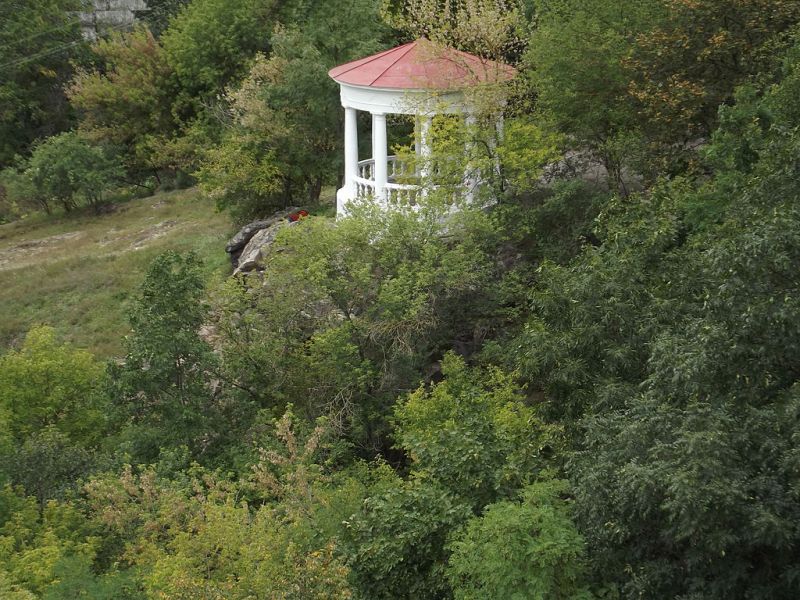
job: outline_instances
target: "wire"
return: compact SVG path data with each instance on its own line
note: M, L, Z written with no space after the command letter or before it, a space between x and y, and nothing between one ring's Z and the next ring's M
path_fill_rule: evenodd
M69 48L85 43L86 40L81 39L75 41L57 46L49 49L45 51L18 58L4 64L0 64L0 71L10 68L14 68L45 57L57 54ZM124 23L107 27L103 31L104 33L109 31L120 30L134 26L134 23Z
M22 42L25 42L49 33L66 29L75 25L79 25L83 22L80 17L79 17L72 21L68 21L56 27L35 33L24 38L15 40L0 46L0 49L6 49ZM86 14L90 14L93 12L91 2L84 0L83 5L84 10L70 11L65 11L69 14L81 13ZM21 4L17 4L11 3L10 8L23 11L26 7Z
M47 34L67 29L81 23L81 19L76 19L76 20L67 22L61 26L42 31L28 36L24 38L14 40L0 47L0 50L14 47L16 45Z
M83 43L83 40L77 40L69 43L54 47L44 51L16 59L0 66L0 71L10 68L15 68L36 60L60 53L60 52Z

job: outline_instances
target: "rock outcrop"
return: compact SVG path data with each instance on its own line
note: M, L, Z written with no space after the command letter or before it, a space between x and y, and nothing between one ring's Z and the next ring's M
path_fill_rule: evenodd
M96 40L100 34L113 30L124 31L130 30L134 25L136 12L147 9L145 0L92 0L89 11L78 13L84 37L92 41Z
M290 225L297 220L291 220L293 216L299 214L301 209L297 207L292 207L277 212L268 219L251 222L243 227L227 244L225 250L230 256L235 275L263 269L262 261L274 241L277 234L283 227Z

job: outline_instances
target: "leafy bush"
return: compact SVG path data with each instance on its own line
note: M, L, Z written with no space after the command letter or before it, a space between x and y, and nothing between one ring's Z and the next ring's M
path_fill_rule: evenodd
M443 571L447 555L445 544L450 531L468 518L470 511L468 507L457 502L439 486L422 480L413 480L365 500L362 510L347 521L343 542L343 550L352 571L352 578L364 598L374 598L378 600L429 599L448 598L449 590Z
M513 378L497 370L486 372L468 369L460 357L449 353L444 359L442 369L444 380L427 391L422 387L396 406L396 442L412 459L411 472L416 476L432 480L458 498L478 510L500 498L513 497L519 488L536 478L545 461L540 454L545 447L551 450L556 443L556 432L538 420L534 410L524 404Z
M225 375L247 392L247 397L280 412L290 398L299 411L313 419L321 415L334 416L338 424L367 455L386 444L386 421L398 392L416 389L431 356L441 356L455 338L474 339L476 323L482 320L490 327L497 308L492 288L501 274L490 257L492 223L477 212L450 221L450 235L446 236L439 212L419 214L366 208L363 213L335 224L326 219L311 218L282 230L265 258L265 271L259 285L252 286L233 281L226 285L214 317L220 335Z
M53 426L73 441L84 446L93 446L103 437L106 419L101 391L104 382L102 365L95 360L90 353L58 343L53 328L42 326L29 331L20 350L11 350L0 357L0 414L7 414L7 430L15 441L21 442L34 433Z
M66 436L53 426L49 426L32 434L13 452L8 457L3 457L4 467L14 485L20 485L25 489L26 493L35 497L42 512L48 500L62 497L67 490L74 488L79 479L89 473L94 462L90 452L70 441Z
M559 600L589 600L593 598L585 583L585 543L570 518L568 502L562 497L568 486L562 481L542 481L524 489L521 502L505 501L488 506L482 516L471 519L463 530L450 544L451 554L446 572L457 600L477 600L487 598L506 598L510 600L536 598Z
M146 28L138 28L129 33L115 33L107 38L102 38L92 47L99 64L95 70L85 69L78 72L67 89L71 104L81 116L79 129L83 134L97 143L109 144L120 150L127 175L138 182L173 166L164 147L170 146L179 124L172 107L178 87L173 70L168 63L163 48Z
M16 167L8 167L0 172L0 223L12 221L22 216L30 210L50 209L46 199L39 195L30 178Z
M262 217L279 207L292 203L318 203L323 185L333 185L339 182L343 149L341 132L343 112L338 101L338 89L327 73L330 68L345 61L358 58L378 49L385 31L377 17L378 5L370 0L354 0L346 8L335 2L301 3L286 9L292 18L290 26L277 28L271 38L271 53L257 56L244 80L227 95L232 118L220 145L209 151L200 173L200 181L221 207L230 210L237 220ZM337 31L337 36L330 37L331 30Z
M122 168L110 154L101 147L92 146L75 132L68 132L44 140L35 147L24 172L31 182L41 203L49 213L51 202L58 202L67 212L79 206L82 201L87 203L96 210L100 207L106 193L118 184L123 175Z
M117 408L115 418L126 442L125 448L140 460L154 460L160 449L186 445L196 452L207 450L214 440L209 437L213 428L210 420L215 407L212 398L210 371L215 363L210 346L200 336L199 330L207 314L207 308L203 301L205 286L199 259L193 254L183 255L169 251L157 257L151 265L130 313L132 332L126 341L127 351L124 364L110 366L110 393Z

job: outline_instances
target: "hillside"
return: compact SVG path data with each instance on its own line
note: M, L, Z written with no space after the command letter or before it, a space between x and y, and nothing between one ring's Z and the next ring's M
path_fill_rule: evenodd
M800 2L787 0L149 0L134 29L85 42L74 14L84 0L29 0L0 21L0 223L0 281L0 600L797 600L800 596L800 43ZM127 202L142 189L183 189L198 188Z
M109 214L95 215L91 213L54 219L38 215L26 220L0 226L0 346L5 347L17 341L34 324L53 325L65 339L100 356L119 355L123 335L128 331L125 313L129 295L140 283L147 267L154 257L165 250L194 251L202 258L209 278L220 275L227 270L227 259L223 249L231 227L230 218L217 212L212 202L192 189L161 194L119 205Z

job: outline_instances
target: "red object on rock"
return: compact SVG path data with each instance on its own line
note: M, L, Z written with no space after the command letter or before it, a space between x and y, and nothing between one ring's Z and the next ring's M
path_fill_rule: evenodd
M309 216L308 210L303 209L295 213L290 214L287 218L289 222L296 222L300 220Z

